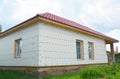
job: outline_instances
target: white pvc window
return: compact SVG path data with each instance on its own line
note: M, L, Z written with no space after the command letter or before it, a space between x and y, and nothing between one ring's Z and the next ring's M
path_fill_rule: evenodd
M88 49L89 59L94 59L94 44L92 42L88 42Z
M83 50L83 41L77 40L76 43L76 51L77 59L82 59L82 58L83 54L82 56Z
M16 58L21 57L22 47L22 39L18 39L16 40L15 41L15 56Z

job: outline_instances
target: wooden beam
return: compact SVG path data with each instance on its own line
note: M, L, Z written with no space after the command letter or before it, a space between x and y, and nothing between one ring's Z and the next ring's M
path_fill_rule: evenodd
M114 54L114 47L113 43L110 43L110 45L111 53Z
M114 47L113 43L110 43L110 48L113 59L113 62L115 62L115 58Z

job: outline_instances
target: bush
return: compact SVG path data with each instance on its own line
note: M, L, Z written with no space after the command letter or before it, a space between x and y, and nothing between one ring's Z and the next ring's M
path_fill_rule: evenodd
M98 79L102 77L104 77L105 73L100 69L98 68L100 67L90 67L88 68L87 68L81 71L80 73L80 77L83 79Z
M120 73L120 64L116 64L114 63L110 66L95 66L86 68L81 70L80 72L76 73L62 75L52 76L47 76L44 78L42 79L99 79L103 78L108 79L120 79L119 77Z

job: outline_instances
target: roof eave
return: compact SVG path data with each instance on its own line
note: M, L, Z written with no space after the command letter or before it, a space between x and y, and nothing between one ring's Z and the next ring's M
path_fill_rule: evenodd
M87 31L83 29L81 29L77 27L73 27L69 25L58 22L53 20L49 19L43 17L38 14L36 15L40 17L39 18L43 19L47 19L44 21L49 21L47 20L52 21L54 21L52 23L56 22L57 23L58 23L69 26L73 28L74 28L84 31L89 33L87 34L91 33L89 34L93 34L97 37L100 37L104 39L106 42L111 43L116 43L120 41L118 40L117 40L108 36L104 35L104 36L93 33L89 31Z
M37 15L33 17L22 22L21 23L14 26L0 33L0 38L5 36L20 29L21 28L23 28L29 24L31 24L37 21L38 19L37 18L38 16Z
M108 43L116 43L120 41L113 38L109 37L108 36L99 34L93 33L84 29L79 28L74 26L74 27L71 26L64 23L59 22L54 20L52 20L48 18L43 17L39 14L37 14L37 15L19 24L15 26L14 26L11 28L5 31L0 33L0 38L8 34L13 32L14 31L18 30L18 28L23 28L20 26L25 26L25 24L30 24L28 23L33 22L33 20L37 18L38 21L41 17L41 19L45 19L45 21L48 21L52 23L64 25L70 28L74 28L80 31L85 32L88 34L93 35L97 37L99 37L105 40L107 44ZM35 22L35 21L34 20L34 22Z

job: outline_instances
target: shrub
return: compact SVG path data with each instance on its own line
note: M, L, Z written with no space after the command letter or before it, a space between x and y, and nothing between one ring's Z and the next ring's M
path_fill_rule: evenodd
M80 72L76 73L67 74L55 76L45 76L47 77L42 79L103 79L101 78L105 79L103 78L108 79L120 79L119 77L120 73L120 64L116 64L114 63L110 66L95 66L86 68L81 70Z
M91 67L87 68L81 71L80 73L80 77L84 79L98 79L104 76L106 74L100 69L98 68L100 67Z

